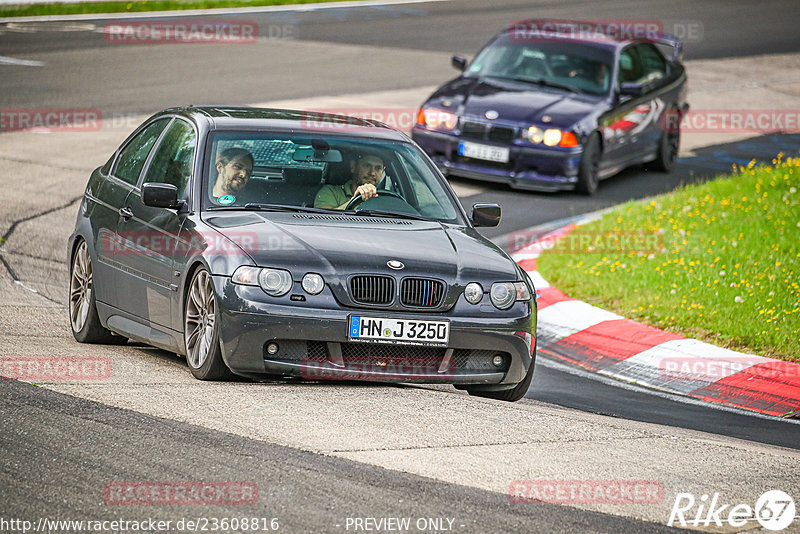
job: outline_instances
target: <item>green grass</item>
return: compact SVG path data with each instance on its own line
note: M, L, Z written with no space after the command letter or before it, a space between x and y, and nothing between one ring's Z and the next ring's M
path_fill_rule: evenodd
M704 184L681 188L645 203L631 202L619 206L599 220L575 230L579 234L619 237L640 233L658 243L653 251L607 249L603 252L577 245L563 253L548 252L539 257L539 270L546 280L569 295L635 320L677 333L734 349L792 361L800 361L800 158L783 159L781 154L768 166L748 166Z
M153 1L143 0L130 2L120 1L105 1L69 4L58 3L27 5L5 5L0 8L0 17L44 16L78 14L94 14L128 12L139 12L202 9L231 8L312 3L338 1L336 0L210 0Z

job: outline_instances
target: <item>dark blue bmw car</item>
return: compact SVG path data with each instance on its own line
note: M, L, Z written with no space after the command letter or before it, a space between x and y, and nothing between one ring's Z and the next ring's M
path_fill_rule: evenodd
M601 31L593 23L532 21L514 25L496 35L469 64L463 57L453 56L452 64L464 73L443 85L425 101L418 113L412 136L446 175L508 183L512 188L548 191L577 189L587 195L596 192L599 181L633 165L645 163L658 170L669 172L674 164L680 143L680 118L689 109L686 100L686 74L681 59L681 43L677 38L651 30L640 36Z

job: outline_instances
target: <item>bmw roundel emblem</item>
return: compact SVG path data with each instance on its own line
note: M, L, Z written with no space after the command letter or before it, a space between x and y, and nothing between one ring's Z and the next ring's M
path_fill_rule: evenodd
M499 113L495 110L487 110L485 113L485 117L488 119L493 120L499 117Z
M404 264L401 262L397 260L390 260L387 262L387 266L395 270L399 270L404 268Z

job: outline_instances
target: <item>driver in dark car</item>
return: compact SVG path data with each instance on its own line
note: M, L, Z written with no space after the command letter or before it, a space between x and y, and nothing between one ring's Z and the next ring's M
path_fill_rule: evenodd
M232 203L245 187L250 179L254 165L254 158L248 150L236 147L232 147L221 151L217 156L215 165L218 175L212 191L213 200L221 204Z
M382 158L374 153L361 153L358 158L350 161L352 178L345 183L340 185L329 184L322 187L315 197L314 206L318 208L337 209L345 209L349 202L358 196L365 200L378 196L376 185L382 180L385 174L385 166Z

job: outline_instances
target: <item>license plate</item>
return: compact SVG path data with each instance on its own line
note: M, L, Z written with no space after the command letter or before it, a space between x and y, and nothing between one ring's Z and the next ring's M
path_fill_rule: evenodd
M471 158L503 163L509 162L509 149L505 147L499 147L469 142L460 142L458 149L459 155Z
M348 336L351 341L355 341L379 343L396 343L435 346L442 346L447 344L449 340L449 321L412 320L359 316L350 316Z

